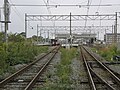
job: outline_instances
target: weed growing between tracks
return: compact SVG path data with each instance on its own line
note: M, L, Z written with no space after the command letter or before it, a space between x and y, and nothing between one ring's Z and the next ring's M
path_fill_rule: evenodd
M2 44L0 44L0 75L4 74L4 72L6 72L11 71L9 72L10 74L12 70L13 73L15 71L9 66L13 66L19 64L25 64L31 62L35 56L41 53L46 52L47 52L48 48L49 47L45 47L37 46L34 45L30 42L9 42L7 48L7 53L5 49L6 47L4 43Z
M70 79L70 76L72 72L72 70L71 66L70 66L73 59L74 58L75 58L77 53L77 49L74 48L70 49L65 49L63 48L59 51L61 51L61 59L60 63L56 66L56 70L57 69L55 73L58 78L58 80L53 81L55 82L50 82L49 80L47 81L45 87L41 88L36 89L38 90L71 90L71 86L72 82Z
M57 68L57 75L60 79L60 83L63 84L70 84L70 80L69 77L71 73L72 70L71 69L70 65L73 58L75 58L76 54L76 49L72 48L71 50L61 49L62 54L61 57L61 61Z

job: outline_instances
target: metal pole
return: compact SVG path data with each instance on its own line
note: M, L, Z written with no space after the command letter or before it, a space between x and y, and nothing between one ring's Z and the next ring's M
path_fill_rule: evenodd
M115 25L113 26L114 28L114 44L116 41L115 30Z
M37 25L37 45L38 43L38 23Z
M72 36L71 25L71 12L70 14L70 49L72 46Z
M45 39L45 44L46 42L46 33L44 29Z
M116 16L115 27L115 43L117 43L117 13L116 11Z
M41 35L42 33L42 28L41 29L40 27L40 43L44 42L43 41L43 39ZM42 27L42 21L41 19L40 25L41 23L41 27Z
M55 30L55 38L56 36L56 31L55 24L55 20L53 24L55 25L53 25Z
M40 30L40 44L42 41L41 31L41 27Z
M7 12L7 2L9 1L5 0L4 1L4 13L5 25L5 41L7 45L7 33L8 27L7 18L8 20L7 15L8 17Z
M49 41L49 29L48 31L48 43Z
M99 30L98 32L98 41L99 39Z
M107 46L107 37L106 28L105 31L105 35L106 43L105 43Z
M112 35L114 32L114 25L112 25Z
M1 21L2 18L1 15L2 17L1 12L1 8L0 10L0 21ZM0 22L0 27L2 32L2 23Z
M25 36L27 40L27 14L25 12Z
M71 12L70 15L70 37L72 33L71 32Z
M114 33L113 35L114 31L114 25L112 25L112 44L114 41Z

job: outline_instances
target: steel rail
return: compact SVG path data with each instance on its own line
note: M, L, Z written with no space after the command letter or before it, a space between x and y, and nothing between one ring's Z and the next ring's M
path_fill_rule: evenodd
M97 74L96 74L90 66L88 63L88 66L92 74L97 78L98 78L98 80L102 82L111 90L117 90L113 87L103 79Z
M45 54L38 59L37 59L31 63L24 67L18 71L14 73L0 82L0 87L2 87L6 84L14 79L23 73L24 73L24 71L28 69L34 64L40 60L45 57L57 48L56 46L55 48L50 51L46 54Z
M94 56L84 47L83 47L86 51L87 52L100 64L105 70L109 72L112 77L116 82L120 87L120 79L112 72L111 71L108 67L107 67Z
M114 71L110 68L104 63L103 64L108 68L109 68L110 71L114 73L117 77L120 77L120 74L119 73Z
M89 78L90 81L89 84L92 90L97 90L95 84L93 80L93 77L92 76L89 68L86 60L85 57L82 52L82 47L81 50L81 55L84 62L85 66L86 67Z
M43 65L39 71L31 81L26 87L24 90L32 90L33 85L34 86L40 75L46 68L51 61L54 57L58 51L60 47L59 46L56 50L45 64Z

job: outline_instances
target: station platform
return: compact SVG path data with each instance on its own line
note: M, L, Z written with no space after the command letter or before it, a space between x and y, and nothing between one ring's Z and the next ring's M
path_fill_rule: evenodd
M69 47L71 45L69 44L63 44L60 46L65 47ZM73 47L78 47L80 45L78 44L72 44Z

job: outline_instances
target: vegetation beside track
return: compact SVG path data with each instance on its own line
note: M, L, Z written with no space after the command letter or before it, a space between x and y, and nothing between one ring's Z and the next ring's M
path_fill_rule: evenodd
M13 71L9 69L13 69L10 67L18 64L24 64L28 63L32 61L34 57L41 53L46 52L47 52L48 48L49 47L36 46L32 44L31 40L27 41L22 37L20 36L22 35L11 34L9 37L9 42L7 44L3 42L0 42L0 75L4 74L4 72ZM2 40L3 35L4 34L0 33L0 40Z
M58 78L58 80L53 82L49 82L49 81L46 82L46 86L42 88L38 88L37 90L71 90L71 86L72 82L70 79L70 76L72 72L71 66L70 65L73 59L74 58L75 58L77 53L77 49L76 48L68 49L63 48L59 51L61 51L61 60L59 64L55 67L57 69L55 73Z
M106 47L102 47L92 48L93 51L96 52L101 55L104 59L109 61L113 61L112 57L113 59L113 56L118 55L120 55L120 50L117 50L117 47L114 45L110 45Z

